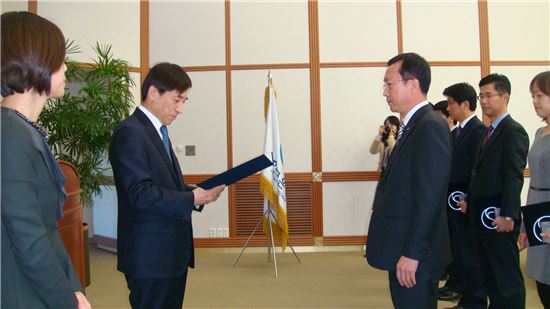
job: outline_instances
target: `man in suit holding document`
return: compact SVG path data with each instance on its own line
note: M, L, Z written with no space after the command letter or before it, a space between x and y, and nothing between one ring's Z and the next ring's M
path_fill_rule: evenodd
M511 84L506 76L499 74L490 74L479 81L480 92L479 97L481 108L490 121L490 125L479 145L466 201L461 203L462 212L468 212L485 284L486 291L490 301L490 308L525 308L525 287L519 263L519 253L517 243L521 219L520 210L521 203L520 196L524 181L523 172L525 167L529 143L528 135L522 126L511 118L507 110L511 92Z
M174 64L160 63L151 68L144 81L141 89L142 103L135 112L118 126L113 134L109 152L109 157L113 170L118 199L117 269L125 274L130 293L129 298L132 308L182 308L188 267L194 267L194 253L191 214L193 210L201 211L204 204L216 201L226 186L221 185L208 190L189 186L184 183L178 160L171 146L166 126L170 125L182 112L191 85L191 79L182 68Z
M413 308L424 309L437 308L438 282L443 270L450 260L450 253L445 204L451 161L451 139L448 125L432 108L426 99L431 79L430 67L424 58L414 53L405 53L397 56L388 61L388 66L384 78L384 95L392 111L400 114L404 126L400 129L395 147L389 159L386 169L377 186L366 246L367 261L371 266L388 271L390 291L394 308Z

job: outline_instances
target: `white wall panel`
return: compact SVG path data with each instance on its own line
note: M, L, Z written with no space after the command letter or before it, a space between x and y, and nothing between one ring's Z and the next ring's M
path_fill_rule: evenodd
M231 1L231 44L232 64L277 63L301 63L309 61L308 10L307 0L280 1L264 0L256 1Z
M345 236L358 235L363 236L367 234L370 220L373 200L377 182L331 182L329 183L323 183L323 228L324 236Z
M11 11L28 11L28 1L26 0L19 0L17 1L1 1L0 4L0 12L3 13Z
M397 54L397 45L396 8L395 1L385 1L337 2L331 0L319 2L319 24L320 58L321 62L343 62L366 61L387 61L388 55Z
M199 174L212 173L217 174L227 169L226 101L225 72L190 72L193 85L189 92L189 100L185 103L183 113L169 128L170 136L173 146L196 145L196 156L185 156L185 152L176 152L183 174Z
M447 0L445 1L403 1L403 45L405 51L412 51L424 56L428 61L441 60L480 60L480 52L477 1L461 1Z
M531 1L489 1L488 6L490 56L492 60L550 60L550 1Z
M296 69L294 70L272 70L273 82L278 95L277 100L277 107L281 139L284 155L285 172L294 171L311 171L311 135L309 73L306 69ZM264 91L267 84L267 70L250 70L248 71L234 71L232 78L233 88L232 92L233 120L233 144L234 164L236 165L263 153L265 123L264 118Z
M370 145L384 119L388 116L393 114L390 110L382 94L383 76L386 68L345 68L341 69L321 69L321 111L323 166L323 171L344 171L377 170L378 155L369 154Z
M509 79L511 83L511 95L508 110L513 118L521 124L522 124L529 135L530 145L532 144L536 130L545 125L536 114L533 108L531 95L529 89L529 85L533 77L537 74L544 71L550 70L550 67L539 66L511 67L499 66L501 67L491 67L492 72L506 75Z
M150 3L150 30L149 34L150 54L151 65L167 61L183 66L225 65L225 25L224 2L220 0L214 1L177 1L173 2L163 1L154 1Z
M209 238L209 228L229 228L228 205L228 199L227 188L220 196L218 200L210 204L205 205L203 211L199 213L194 211L192 215L193 221L193 233L195 238Z
M140 66L140 18L139 1L109 2L85 1L38 1L38 14L51 20L59 26L67 39L75 41L80 47L82 52L73 56L76 61L89 62L96 57L94 49L96 42L112 45L112 50L114 57L121 58L127 61L133 66Z

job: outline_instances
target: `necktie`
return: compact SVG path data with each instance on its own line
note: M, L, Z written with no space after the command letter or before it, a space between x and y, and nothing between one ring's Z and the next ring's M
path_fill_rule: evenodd
M461 127L459 124L455 129L456 132L455 137L458 138L458 137L461 133L462 128Z
M164 146L169 158L170 158L171 161L170 148L170 143L168 135L167 127L163 125L163 126L160 127L160 130L162 135L162 139Z
M402 135L404 131L405 126L402 124L400 124L396 141L399 140Z
M490 125L487 129L486 134L484 140L484 147L486 146L491 136L493 129L492 125Z

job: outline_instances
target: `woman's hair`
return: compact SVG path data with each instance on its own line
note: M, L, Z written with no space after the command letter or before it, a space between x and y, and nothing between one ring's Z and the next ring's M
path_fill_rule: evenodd
M59 28L51 22L37 15L27 12L8 12L1 15L1 96L6 97L15 93L23 93L32 89L41 94L43 93L50 94L51 78L53 73L60 69L64 62L66 45L64 36Z
M400 126L400 122L398 118L398 117L391 115L386 118L384 122L384 126L388 121L391 125L395 125L398 130ZM394 133L397 134L397 133L398 132Z
M541 92L548 96L550 96L550 71L546 71L538 74L534 77L530 83L530 84L529 88L531 93L534 93L534 90L535 84Z

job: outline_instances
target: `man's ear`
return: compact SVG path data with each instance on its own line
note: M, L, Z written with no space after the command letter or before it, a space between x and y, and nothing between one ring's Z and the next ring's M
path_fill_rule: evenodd
M153 85L151 85L148 90L147 94L147 98L150 100L154 100L155 99L160 95L158 89Z

